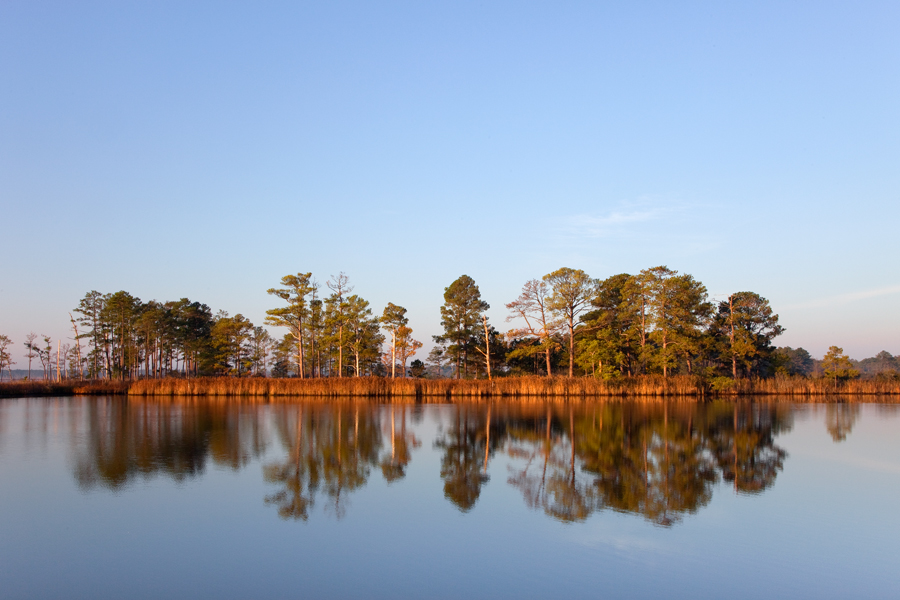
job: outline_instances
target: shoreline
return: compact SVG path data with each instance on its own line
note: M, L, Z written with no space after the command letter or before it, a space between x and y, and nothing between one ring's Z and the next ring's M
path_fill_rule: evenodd
M522 377L487 380L424 379L367 377L363 378L278 379L272 378L177 378L122 381L0 382L0 398L63 396L99 396L120 395L135 399L156 397L237 399L250 403L317 399L330 400L358 398L383 402L486 401L491 400L529 402L548 400L623 400L644 401L674 399L698 401L723 400L753 397L787 397L792 401L809 403L839 401L849 397L868 402L877 401L900 402L900 381L855 380L839 383L836 388L832 382L819 379L789 378L729 380L727 389L714 389L716 383L696 376L673 376L667 378L652 376L601 380L585 377Z

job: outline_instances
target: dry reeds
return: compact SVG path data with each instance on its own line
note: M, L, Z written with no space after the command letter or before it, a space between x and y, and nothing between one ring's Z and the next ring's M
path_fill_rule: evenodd
M482 380L387 378L378 377L291 379L263 378L187 378L147 379L128 382L117 381L13 382L0 384L0 397L128 394L133 397L151 396L241 398L251 401L269 401L301 398L308 399L366 398L380 401L407 402L476 401L482 399L513 399L518 402L541 401L548 399L629 398L640 399L682 398L686 399L733 398L752 396L776 396L804 402L841 401L843 397L866 396L893 402L900 398L900 382L885 380L859 380L835 383L831 380L799 378L745 379L733 380L720 378L711 382L698 376L683 375L667 377L650 375L603 380L586 377L513 377Z
M36 397L82 395L111 395L128 393L129 382L119 381L80 381L70 380L58 382L38 381L17 381L0 383L0 397L10 398L15 397Z
M705 387L701 378L691 376L661 377L648 377L601 380L591 378L539 377L504 378L492 380L463 380L445 379L435 380L402 378L394 379L375 377L327 379L217 378L143 380L134 382L128 394L142 396L153 395L194 396L310 397L429 398L443 398L449 400L459 398L531 398L609 396L703 396Z
M900 394L900 381L883 380L873 379L841 381L835 383L832 379L818 378L788 377L776 377L768 379L741 379L730 381L726 389L718 391L716 395L728 396L733 395L775 395L812 397L817 396L865 395L895 395Z

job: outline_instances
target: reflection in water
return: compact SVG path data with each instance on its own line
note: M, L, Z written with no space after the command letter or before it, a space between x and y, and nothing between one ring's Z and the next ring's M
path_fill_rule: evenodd
M265 436L261 429L262 423L252 410L211 404L180 406L153 404L132 404L120 399L90 402L86 404L86 446L76 449L75 476L83 490L101 486L115 489L123 486L131 479L142 476L149 477L159 472L167 474L179 481L202 474L207 457L219 465L238 469L262 454L265 448Z
M831 404L826 407L826 426L834 442L839 442L844 441L851 432L860 412L860 407L856 404L850 404L843 403L839 404Z
M318 494L323 494L337 517L344 516L349 493L364 486L373 465L377 464L382 442L377 413L360 406L293 405L280 407L275 414L275 428L287 455L284 460L264 465L265 481L281 486L280 490L266 498L266 502L277 505L280 517L306 520Z
M481 492L481 488L489 479L486 472L488 456L490 451L489 441L490 419L481 418L481 410L465 405L455 409L451 424L440 438L435 441L435 447L443 450L440 475L444 483L444 496L463 512L467 511L473 507Z
M384 478L389 484L406 476L405 470L411 459L411 450L421 446L421 441L411 432L407 432L407 409L399 408L401 424L399 434L396 430L396 417L397 407L391 405L390 412L390 453L383 458L380 464Z
M489 480L489 465L501 456L509 473L506 481L520 492L527 506L564 522L579 522L604 509L640 515L658 526L670 526L709 503L717 482L726 481L736 494L759 494L773 485L787 453L775 444L775 438L792 427L791 408L783 404L599 403L587 405L506 404L443 406L426 409L439 426L431 447L440 453L440 473L444 497L463 513L473 509ZM366 403L254 405L132 403L117 399L86 402L83 418L85 432L75 449L75 476L82 489L121 488L133 480L164 474L178 481L203 474L208 460L220 467L237 470L271 452L262 467L265 481L274 488L264 499L285 519L307 520L317 503L340 519L347 511L350 495L366 485L374 469L389 484L402 480L422 443L416 427L426 410L421 407L370 405ZM845 438L859 414L855 405L828 406L827 426L836 440Z
M782 467L786 454L773 443L774 435L791 427L790 411L777 405L716 405L668 404L652 405L604 404L577 411L571 406L561 415L548 408L543 418L522 421L509 429L508 453L523 466L514 469L509 482L521 490L528 505L564 521L582 520L594 511L609 508L617 511L640 514L656 524L667 526L677 522L684 513L692 513L710 501L714 484L721 479L732 482L736 493L757 493L769 487Z

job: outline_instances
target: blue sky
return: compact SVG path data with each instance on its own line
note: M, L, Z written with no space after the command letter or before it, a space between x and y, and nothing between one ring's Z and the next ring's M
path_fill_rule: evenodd
M464 272L479 283L496 327L505 330L505 308L526 281L562 266L580 268L597 278L663 264L701 279L714 296L748 289L768 297L786 329L778 345L803 346L819 357L834 343L859 359L884 349L900 354L900 269L897 264L900 211L900 5L895 2L613 3L432 3L8 2L0 4L0 208L4 257L0 280L0 330L20 345L28 331L66 337L69 312L86 292L127 290L145 300L188 297L261 323L274 300L264 292L288 273L312 271L321 283L342 270L378 311L389 301L407 307L419 340L438 333L443 288Z

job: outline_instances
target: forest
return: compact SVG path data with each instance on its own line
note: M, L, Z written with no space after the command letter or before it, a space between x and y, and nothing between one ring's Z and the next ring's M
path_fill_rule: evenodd
M190 299L145 302L127 292L87 292L68 315L72 335L65 341L31 333L23 342L28 380L120 380L202 377L319 379L371 376L426 379L488 379L512 377L587 377L600 380L685 375L697 377L723 388L740 379L765 379L781 376L823 378L838 381L864 377L897 381L900 360L886 352L854 362L835 346L819 361L802 348L777 347L773 341L785 330L767 299L752 291L736 292L714 302L703 284L690 275L660 266L596 280L581 270L564 268L524 283L518 297L505 302L506 321L513 326L502 333L486 314L490 307L473 278L463 275L446 286L439 312L442 334L434 336L429 356L415 358L424 344L415 338L403 305L388 303L379 313L356 292L344 272L330 278L322 287L309 272L283 276L278 286L266 290L273 303L261 325ZM12 339L0 334L0 371L12 380ZM282 333L273 337L269 327Z

